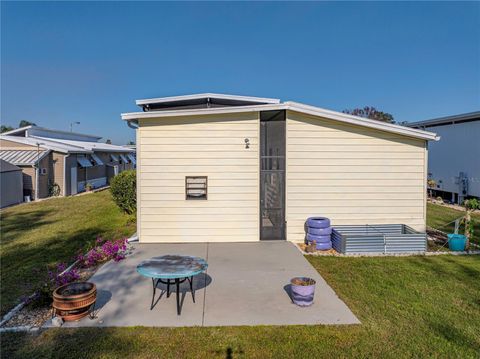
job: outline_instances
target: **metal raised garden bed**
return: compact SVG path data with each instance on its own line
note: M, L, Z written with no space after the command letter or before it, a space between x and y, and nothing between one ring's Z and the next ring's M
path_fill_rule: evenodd
M338 252L346 254L377 253L381 253L385 254L392 253L421 253L427 250L427 234L419 232L404 224L387 224L385 225L355 225L333 226L332 237L332 244L334 249Z

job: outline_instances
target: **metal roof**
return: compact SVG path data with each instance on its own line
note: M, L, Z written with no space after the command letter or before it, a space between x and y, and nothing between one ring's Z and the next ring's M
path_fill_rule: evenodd
M71 145L64 143L58 141L57 139L53 140L49 139L50 138L30 137L11 136L0 134L0 139L25 144L25 145L37 147L37 145L42 149L46 149L56 151L62 153L91 153L83 147Z
M209 93L203 93L199 94L196 94L156 98L136 100L136 104L140 106L144 105L153 104L168 103L183 102L207 99L225 100L229 101L246 102L262 104L273 104L280 103L280 99L266 98L257 97L249 96L244 96L223 94Z
M0 152L0 159L4 160L18 166L34 166L38 159L42 159L49 151L43 151L37 152L37 150L5 150L1 149Z
M2 133L4 135L13 135L21 133L26 131L30 129L42 130L43 131L61 134L73 135L87 137L98 139L98 140L102 138L103 137L99 136L87 134L75 132L60 130L51 129L34 125L31 125L27 126L15 129Z
M477 112L473 112L456 115L444 117L422 121L411 123L407 123L406 126L416 128L421 128L437 126L442 125L447 125L451 124L467 122L476 121L480 121L480 111L475 111Z

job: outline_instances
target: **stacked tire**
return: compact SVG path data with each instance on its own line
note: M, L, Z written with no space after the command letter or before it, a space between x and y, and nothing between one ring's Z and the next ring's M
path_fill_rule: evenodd
M309 217L306 223L307 229L306 238L307 244L311 244L315 240L317 250L328 250L332 249L332 244L331 240L332 228L330 224L330 220L325 217Z

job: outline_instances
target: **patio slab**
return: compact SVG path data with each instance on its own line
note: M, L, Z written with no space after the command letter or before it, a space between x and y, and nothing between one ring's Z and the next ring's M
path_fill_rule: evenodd
M239 243L157 244L135 244L134 253L122 262L110 262L101 267L91 279L97 286L98 294L97 306L98 308L96 319L85 318L77 322L65 323L64 327L98 326L156 326L160 327L193 326L278 325L309 324L356 324L360 323L356 317L301 254L291 242L269 242ZM136 271L136 265L143 260L165 254L186 254L206 258L209 264L207 273L196 277L194 281L196 303L193 304L187 281L181 285L182 312L179 317L176 312L176 302L174 292L168 299L164 294L154 308L150 310L152 290L151 279L140 276ZM291 302L289 295L289 280L296 276L309 276L317 281L314 305L307 308L299 308Z

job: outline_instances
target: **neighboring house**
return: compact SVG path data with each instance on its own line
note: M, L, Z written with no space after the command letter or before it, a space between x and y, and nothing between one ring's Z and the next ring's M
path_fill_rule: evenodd
M480 111L441 118L407 124L407 126L414 128L436 132L442 137L442 142L432 143L429 149L429 178L435 181L435 186L431 188L435 196L440 196L453 202L461 204L466 197L480 197Z
M22 169L4 160L0 159L0 208L5 207L23 202L23 188Z
M136 161L132 150L121 146L102 143L98 142L101 137L76 133L48 129L35 126L29 126L6 132L0 136L0 158L8 161L22 168L23 174L25 195L30 195L32 199L47 197L56 191L62 196L72 195L84 191L87 183L91 184L94 188L105 186L113 176L126 169L134 169Z
M122 114L122 119L127 121L130 127L137 127L137 228L140 242L222 242L282 239L299 242L304 240L304 227L307 217L317 215L329 217L334 225L403 223L424 231L426 224L427 141L439 139L432 133L353 116L293 102L281 102L276 99L210 94L201 94L136 101L143 111Z

